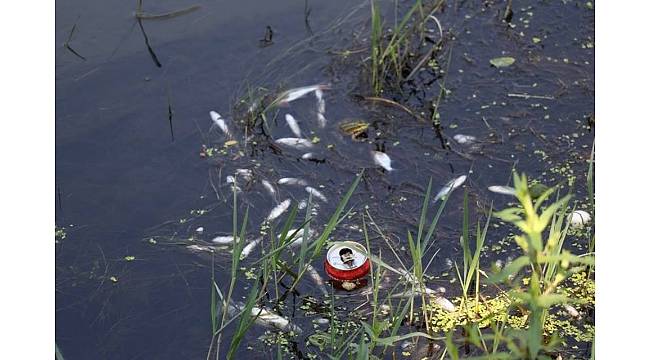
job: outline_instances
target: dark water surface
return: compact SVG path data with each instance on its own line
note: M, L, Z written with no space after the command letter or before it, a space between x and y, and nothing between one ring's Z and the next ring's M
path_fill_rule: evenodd
M444 74L448 92L439 109L445 147L432 127L395 108L358 101L353 94L368 94L364 68L368 63L369 9L365 1L309 1L307 22L304 1L181 1L143 2L146 13L161 13L200 3L201 9L172 19L141 21L156 59L148 52L142 30L133 15L137 2L59 1L56 5L56 43L63 44L76 27L69 44L85 61L59 45L56 54L56 224L66 232L66 238L58 240L56 256L56 342L66 359L204 359L210 344L210 255L188 252L183 245L231 231L232 197L224 179L238 168L254 169L255 179L241 194L240 211L249 205L252 233L278 200L306 198L303 188L281 188L275 201L266 194L259 180L274 182L281 177L302 177L328 197L312 226L319 231L361 168L365 176L351 201L358 214L366 207L397 248L406 246L406 231L415 229L429 178L435 191L454 176L470 174L466 185L476 209L502 208L509 199L487 192L486 186L509 183L512 166L550 185L574 175L578 206L584 203L586 170L594 135L590 121L594 108L594 13L581 2L515 1L512 29L500 22L504 6L501 2L451 1L438 16L447 39L439 57L439 70L421 72L399 89L388 89L384 95L430 117L426 103L437 97ZM292 137L283 117L288 111L299 120L304 134L320 138L315 151L327 161L320 163L300 160L301 151L275 152L262 137L255 146L243 147L244 130L232 122L238 102L251 89L262 87L274 90L329 82L333 89L326 92L328 126L321 130L315 122L315 99L311 95L280 110L269 123L272 138ZM451 196L436 235L436 248L441 250L429 273L438 275L447 269L444 258L457 259L463 195L459 192ZM239 144L209 159L198 157L202 146L221 148L226 138L210 126L209 110L219 111L228 121ZM240 347L241 356L269 359L274 353L257 340L265 329L253 328ZM346 118L363 119L371 123L366 141L356 142L340 133L337 125ZM362 241L359 216L352 217L338 228L332 239ZM223 290L229 281L230 253L216 254L216 279ZM392 156L395 172L380 171L372 162L369 151L379 149ZM516 57L515 65L501 69L490 66L489 59L501 56ZM479 141L473 146L454 143L453 134L474 135ZM309 331L311 319L297 311L289 316ZM308 331L297 339L299 357L315 349L304 345ZM298 287L299 293L317 296L316 288L306 280ZM273 45L259 47L268 25L273 29ZM392 25L393 3L385 2L383 8L387 23ZM508 233L496 228L487 243L495 243ZM243 280L234 295L237 300L246 294L248 284ZM375 237L377 252L390 253L382 241ZM490 260L505 259L508 254L490 255ZM399 2L398 14L411 4ZM195 235L196 227L205 227L204 235ZM286 301L300 304L299 296ZM454 286L442 280L452 294ZM427 24L438 34L434 22Z

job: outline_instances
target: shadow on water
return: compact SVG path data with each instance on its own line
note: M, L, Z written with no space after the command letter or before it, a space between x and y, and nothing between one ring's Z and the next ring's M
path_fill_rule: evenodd
M302 187L276 187L277 193L270 197L261 183L262 179L274 184L282 177L300 177L323 193L329 202L320 202L313 229L320 230L361 168L366 172L350 203L355 211L335 231L333 239L363 241L360 215L367 209L399 254L407 253L406 231L416 229L427 182L432 179L435 190L457 175L470 174L466 186L477 209L505 206L507 199L494 197L485 187L510 182L513 166L546 183L557 183L575 175L576 194L585 197L584 178L594 134L588 121L593 113L593 12L572 4L515 3L509 27L502 22L502 4L451 1L438 16L445 37L439 52L415 53L403 81L374 99L366 87L369 23L368 3L343 1L207 2L186 1L144 2L139 10L130 3L57 2L56 57L56 223L66 234L57 238L56 267L56 342L65 358L150 359L205 358L210 344L210 286L212 256L188 252L184 246L232 231L232 196L225 178L241 168L253 171L254 180L242 186L240 211L249 206L251 232L255 232L272 207L288 197L296 203L308 196ZM317 125L316 100L313 94L270 112L264 127L247 125L244 114L255 99L271 98L283 89L326 82L332 87L325 92L327 125L322 129ZM449 201L435 235L438 252L430 270L437 284L449 284L447 259L458 258L462 203L458 194ZM276 146L272 140L293 135L283 118L288 112L297 118L305 138L312 140L319 161L303 160L301 152ZM304 280L285 300L287 316L308 330L312 319L299 310L305 295L317 296L317 287ZM255 358L269 358L276 351L256 341L266 329L254 326L245 338L239 352ZM230 253L215 253L215 279L223 289L229 281ZM353 139L339 130L341 124L353 120L369 124L362 137ZM390 155L395 171L387 172L375 166L370 155L373 149ZM224 136L209 119L211 109L222 114L233 131L232 137ZM489 59L512 55L516 64L502 69L490 66ZM304 334L294 345L294 356L301 357L308 353ZM375 229L370 235L377 251L390 252ZM355 308L366 300L344 295L340 305ZM246 295L251 284L241 280L233 298L239 300ZM385 13L403 12L407 4L386 4ZM458 134L475 136L473 144L461 144L453 139ZM511 253L503 251L490 258L505 260ZM251 266L264 244L242 266ZM224 338L231 337L233 329L225 329Z

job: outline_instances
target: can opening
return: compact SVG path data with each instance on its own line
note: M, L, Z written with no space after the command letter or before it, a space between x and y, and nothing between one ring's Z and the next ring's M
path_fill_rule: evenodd
M339 251L339 255L341 259L341 261L349 267L351 268L354 266L354 262L355 258L353 252L350 248L344 247Z

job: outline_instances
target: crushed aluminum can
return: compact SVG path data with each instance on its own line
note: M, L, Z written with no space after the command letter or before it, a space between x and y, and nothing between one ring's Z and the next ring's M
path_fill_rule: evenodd
M361 244L351 241L344 241L342 242L335 242L328 250L325 262L325 270L327 274L333 281L335 287L344 289L350 291L367 284L367 279L365 279L370 270L370 261L366 255L367 251Z

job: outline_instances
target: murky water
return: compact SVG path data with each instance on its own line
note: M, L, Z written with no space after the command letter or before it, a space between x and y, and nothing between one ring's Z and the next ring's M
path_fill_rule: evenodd
M189 252L182 245L232 231L232 196L224 179L238 168L252 169L255 176L239 196L240 210L250 207L250 231L254 233L277 201L305 199L308 195L302 187L279 187L274 199L265 192L261 179L274 183L281 177L301 177L324 194L329 202L320 202L313 228L320 230L359 171L364 168L364 177L349 203L358 211L333 234L333 240L362 240L359 214L367 209L402 256L406 257L406 231L415 229L429 178L435 191L447 181L462 174L470 174L466 185L476 209L502 208L509 199L487 192L488 185L508 183L512 166L550 185L576 174L574 191L584 200L586 169L593 139L590 121L594 106L594 13L580 2L515 2L512 28L501 22L503 3L450 1L437 16L445 34L444 46L436 58L439 66L419 73L398 89L387 89L383 97L400 102L429 119L428 102L438 97L443 78L447 94L439 106L441 133L398 108L357 99L356 94L369 95L365 75L368 63L369 9L366 2L230 2L200 2L200 10L168 20L142 20L142 26L156 60L147 49L142 30L133 16L136 4L95 2L57 3L56 44L65 43L74 25L75 30L68 43L85 61L60 45L56 54L56 149L57 227L65 227L66 237L57 244L56 340L66 359L89 358L126 359L205 358L210 344L210 292L211 256ZM245 127L233 122L241 113L238 101L260 86L272 94L279 90L318 83L330 83L333 89L325 91L327 126L323 129L316 124L316 99L312 94L272 113L266 135L259 132L247 143ZM445 258L457 259L463 194L459 191L449 200L436 235L437 258L428 272L436 276L446 271ZM307 138L318 137L314 150L325 162L302 161L300 151L273 148L271 139L293 136L284 119L285 112L295 116ZM209 110L219 111L228 121L239 144L205 158L198 156L204 146L221 149L227 138L211 125ZM274 352L256 340L265 329L255 327L245 338L240 352L254 358L269 358ZM347 119L360 119L370 123L366 138L358 142L339 132L338 125ZM229 280L230 255L224 251L215 255L216 281L225 289ZM167 1L142 5L145 12L160 13L196 4L190 1ZM311 318L300 311L301 296L290 296L286 302L297 304L287 315L304 328L311 328ZM392 158L395 171L386 173L373 164L370 150L383 150ZM489 60L502 55L517 59L514 65L500 69L490 66ZM296 340L296 356L316 351L304 344L308 332ZM473 135L478 141L470 146L457 143L451 138L457 134ZM319 295L314 285L304 280L297 289L301 295ZM386 243L372 232L373 250L388 254ZM269 25L273 32L272 45L260 47ZM393 3L384 3L387 22L392 23ZM246 295L248 283L240 282L235 298ZM508 234L496 228L488 245ZM263 243L243 266L259 256ZM409 3L400 3L397 12L402 14ZM444 278L439 283L454 291ZM490 255L492 260L509 255ZM414 54L413 65L422 54Z

